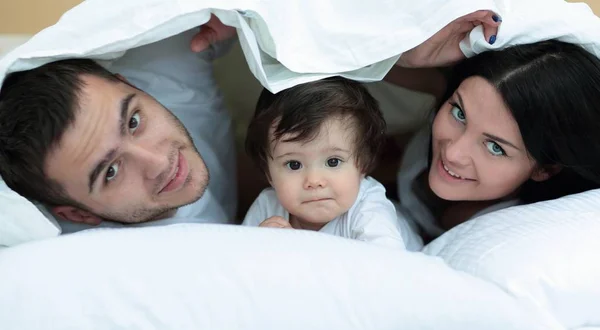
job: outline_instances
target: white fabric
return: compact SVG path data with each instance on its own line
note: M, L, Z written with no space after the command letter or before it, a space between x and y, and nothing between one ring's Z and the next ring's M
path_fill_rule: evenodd
M398 191L400 202L404 216L416 223L420 230L429 236L434 238L440 236L444 231L439 225L432 211L433 206L423 199L424 189L430 189L419 184L418 177L428 170L428 155L430 148L431 132L429 123L418 131L411 139L405 149L397 177ZM512 199L496 203L485 208L474 214L471 218L473 219L485 214L520 204L519 199Z
M245 54L253 72L262 83L273 92L304 82L339 73L358 80L379 80L399 54L421 43L454 19L480 9L492 10L502 15L503 21L495 45L489 45L477 27L460 47L468 55L515 44L555 38L580 44L593 53L600 57L600 21L585 3L574 4L559 0L478 0L426 1L415 2L410 0L364 2L359 0L331 0L325 5L319 0L270 1L260 0L182 0L175 3L167 0L137 0L124 2L116 0L88 0L64 15L57 25L43 31L18 50L9 54L0 65L0 77L7 72L28 69L59 58L81 56L109 59L121 56L123 51L167 37L206 22L211 11L228 24L237 27ZM97 26L111 27L101 29Z
M348 211L332 220L322 227L319 232L346 238L353 239L391 248L404 249L411 251L420 251L423 245L421 240L417 233L413 231L404 218L399 218L394 206L387 198L385 188L381 184L371 177L366 177L361 181L357 198ZM273 188L266 188L260 194L249 209L243 222L244 226L258 226L262 222L272 216L279 216L289 221L289 212L281 205Z
M540 307L513 297L497 286L449 267L440 258L380 247L312 232L218 225L182 224L169 226L133 229L107 229L86 231L0 250L0 322L3 330L122 329L166 330L209 329L315 330L322 329L369 329L386 330L409 329L464 330L544 330L563 329Z
M60 234L60 229L52 217L47 217L41 212L29 201L7 187L4 181L0 180L0 246L10 246L37 239L55 236Z
M576 329L583 326L600 327L600 260L597 255L600 250L600 190L595 190L554 200L510 208L487 214L456 227L428 245L424 250L426 254L441 257L453 268L486 280L495 284L521 301L528 301L547 311L566 329Z
M401 53L421 43L454 19L479 9L492 9L503 17L503 22L495 45L488 45L477 27L460 46L464 53L469 54L487 49L500 48L521 42L547 39L551 37L577 42L596 55L600 55L600 21L585 4L566 3L561 0L455 0L441 2L404 0L390 1L331 0L325 3L319 0L202 0L182 0L175 2L167 0L88 0L66 13L57 24L39 33L26 43L0 60L0 83L8 72L30 69L58 59L77 57L86 57L101 60L113 60L122 56L127 50L161 40L202 24L208 20L211 12L217 15L224 23L237 27L239 38L251 71L264 86L275 92L297 84L339 74L352 79L367 81L380 80ZM43 223L39 213L37 217L0 218L11 223L0 227L8 230L0 233L0 246L57 235L57 230ZM10 208L11 199L1 198L0 209ZM36 213L33 205L22 201L20 206ZM36 227L27 238L19 233L30 227Z

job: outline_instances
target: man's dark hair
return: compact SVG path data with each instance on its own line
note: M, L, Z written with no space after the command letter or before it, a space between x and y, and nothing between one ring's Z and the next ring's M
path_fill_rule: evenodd
M355 135L353 154L357 167L364 173L368 173L373 170L376 165L378 156L385 141L385 132L386 124L376 100L372 97L364 86L357 82L340 77L333 77L314 82L302 84L274 94L265 89L261 94L257 103L255 114L249 126L246 139L246 151L262 171L269 177L268 168L268 160L272 157L269 133L274 126L273 139L278 141L285 135L294 136L284 142L308 142L316 137L323 123L328 119L338 117L345 119L351 119L349 128L354 129Z
M59 183L47 177L45 167L47 156L58 144L67 128L74 122L79 106L79 98L84 85L81 75L92 75L112 81L118 81L117 77L92 60L86 59L70 59L50 63L34 69L10 74L5 79L0 90L0 174L10 188L26 198L44 203L51 206L76 204Z

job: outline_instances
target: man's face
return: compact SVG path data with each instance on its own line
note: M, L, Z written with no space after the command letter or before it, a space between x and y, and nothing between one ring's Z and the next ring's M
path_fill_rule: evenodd
M195 202L203 195L208 183L208 170L185 128L177 118L149 95L123 82L116 82L85 74L81 79L85 84L79 96L79 106L76 110L74 123L65 132L58 144L50 151L45 164L46 174L61 185L71 198L87 209L83 210L70 206L56 207L54 211L63 218L77 222L96 223L102 220L111 220L126 223L144 222L165 216L170 212L181 206Z

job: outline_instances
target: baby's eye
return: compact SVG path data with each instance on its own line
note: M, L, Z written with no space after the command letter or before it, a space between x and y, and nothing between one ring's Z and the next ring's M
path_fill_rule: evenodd
M286 162L286 165L289 169L294 171L299 170L302 166L303 165L299 162L294 160Z
M331 158L327 160L327 166L330 167L338 167L341 163L343 161L338 158Z

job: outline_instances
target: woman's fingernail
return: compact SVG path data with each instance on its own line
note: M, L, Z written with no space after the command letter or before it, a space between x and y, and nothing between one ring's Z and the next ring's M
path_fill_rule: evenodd
M494 44L496 40L496 35L492 35L489 39L489 44Z
M494 22L502 22L502 18L501 17L497 15L493 15L492 18Z

